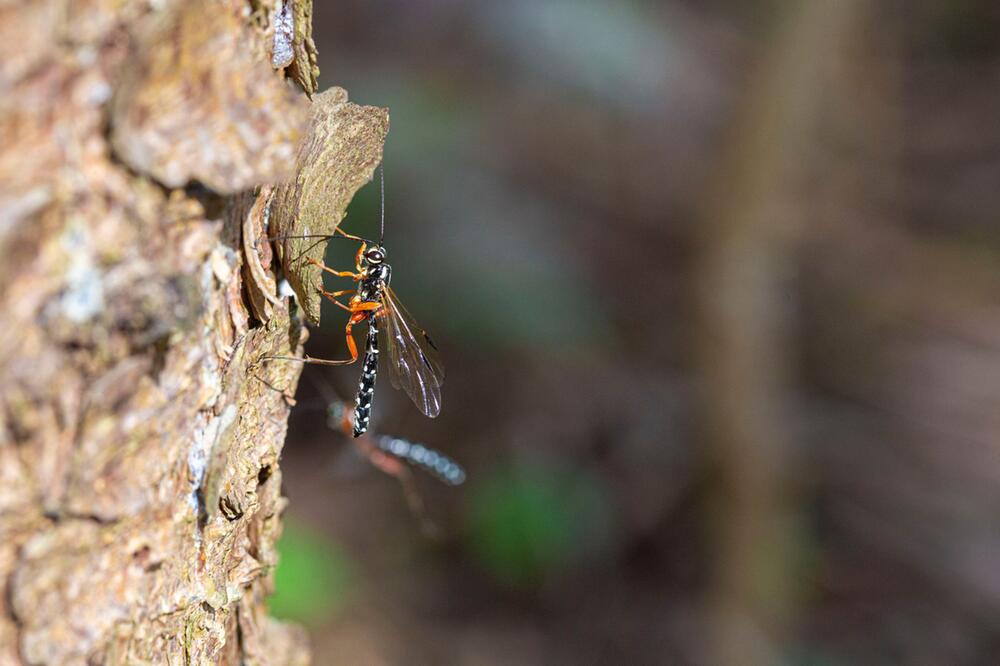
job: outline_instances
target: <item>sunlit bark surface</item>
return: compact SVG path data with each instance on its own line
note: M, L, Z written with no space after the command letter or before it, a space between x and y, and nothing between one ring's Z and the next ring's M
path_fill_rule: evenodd
M145 663L299 664L309 660L303 631L268 618L266 608L282 509L280 455L300 364L263 361L262 356L297 354L304 338L294 304L275 294L282 275L264 242L274 185L295 177L300 146L309 134L315 55L307 25L295 25L286 44L275 44L273 17L283 9L267 2L43 2L0 2L0 372L0 664ZM379 160L387 119L382 111L375 143L362 145L357 136L328 138L335 147L353 146L365 154L342 206ZM295 54L290 62L274 63L275 46ZM337 102L348 109L345 93L337 91Z

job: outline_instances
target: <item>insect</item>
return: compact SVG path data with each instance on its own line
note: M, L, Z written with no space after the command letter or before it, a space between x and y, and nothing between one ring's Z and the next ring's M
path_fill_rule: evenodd
M345 331L350 359L328 360L311 357L270 357L326 365L348 365L358 360L360 354L351 329L360 322L367 322L368 328L358 392L352 422L352 436L358 437L367 431L370 422L380 354L384 352L389 357L386 366L391 383L395 388L404 390L418 408L428 417L436 417L440 412L444 370L437 346L401 304L390 286L392 271L387 261L384 244L384 176L380 165L381 221L380 241L376 243L337 229L342 237L360 242L355 261L355 271L337 271L312 258L306 259L324 271L340 277L349 277L358 283L357 288L335 291L320 290L323 296L350 314ZM353 294L347 304L338 299L348 294Z

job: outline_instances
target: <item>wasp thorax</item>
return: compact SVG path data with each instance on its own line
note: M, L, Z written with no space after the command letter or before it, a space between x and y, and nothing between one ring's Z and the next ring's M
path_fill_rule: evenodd
M385 258L384 250L379 247L374 247L366 251L364 256L368 263L372 265L377 265L382 263Z

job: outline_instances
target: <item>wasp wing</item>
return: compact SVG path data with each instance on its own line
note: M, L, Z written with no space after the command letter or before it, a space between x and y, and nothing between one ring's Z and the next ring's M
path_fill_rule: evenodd
M399 302L394 292L387 285L382 291L382 309L378 312L380 332L387 357L387 370L392 384L395 388L404 390L418 408L429 417L436 417L441 411L441 388L444 377L444 370L437 347L426 333Z

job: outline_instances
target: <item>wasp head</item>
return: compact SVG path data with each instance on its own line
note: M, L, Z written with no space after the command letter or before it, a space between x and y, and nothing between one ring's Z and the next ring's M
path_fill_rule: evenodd
M383 263L385 259L385 250L380 246L374 246L365 251L364 256L367 263L372 266L377 266Z

